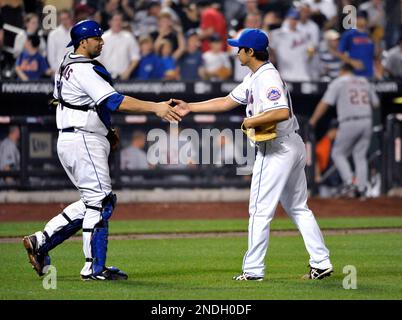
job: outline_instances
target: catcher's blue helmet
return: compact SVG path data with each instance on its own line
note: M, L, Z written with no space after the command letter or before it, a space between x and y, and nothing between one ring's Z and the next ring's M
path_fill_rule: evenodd
M70 32L71 40L68 44L67 47L78 44L81 40L93 37L101 37L103 33L103 31L101 27L97 22L90 20L84 20L79 22L73 26Z

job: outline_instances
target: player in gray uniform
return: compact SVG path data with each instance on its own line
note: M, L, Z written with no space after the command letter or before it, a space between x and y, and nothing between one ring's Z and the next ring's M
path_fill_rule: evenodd
M158 117L170 121L180 121L180 116L166 103L147 102L119 94L113 88L110 75L103 65L93 59L100 55L103 44L102 36L103 32L99 24L94 21L86 20L78 23L71 30L71 41L68 46L74 46L74 51L65 56L55 80L54 96L58 101L56 120L59 131L57 150L60 161L68 176L79 191L81 199L71 204L47 223L43 231L24 237L23 243L28 253L29 261L40 276L47 271L45 267L51 263L48 252L82 228L85 263L80 273L82 280L120 280L127 279L128 275L115 267L105 267L108 242L108 222L116 204L116 196L112 192L108 162L108 158L112 144L108 138L113 137L110 115L112 111L136 113L155 113Z
M368 169L367 152L370 144L372 132L372 107L379 107L379 99L368 80L363 77L357 76L353 74L353 67L348 64L344 64L341 69L340 76L332 81L328 87L322 99L317 106L309 122L311 126L315 127L320 118L325 114L329 106L336 106L339 127L332 152L332 158L339 172L344 185L340 194L344 196L364 198L367 187L368 179ZM348 158L352 154L356 175L355 180Z

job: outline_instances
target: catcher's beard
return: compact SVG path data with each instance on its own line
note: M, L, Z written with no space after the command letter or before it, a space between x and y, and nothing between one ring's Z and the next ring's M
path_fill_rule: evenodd
M90 52L88 53L91 59L93 59L99 56L100 56L101 52L102 49L98 50L100 51L95 51L95 50L92 52Z
M92 48L88 48L87 51L88 54L91 59L93 59L99 56L100 56L101 52L102 52L103 46L101 45L96 45L96 46Z

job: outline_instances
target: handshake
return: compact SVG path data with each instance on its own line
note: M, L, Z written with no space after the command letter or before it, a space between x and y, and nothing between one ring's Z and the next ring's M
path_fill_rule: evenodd
M189 105L185 102L181 100L174 99L170 99L170 100L163 102L157 103L159 107L155 110L155 114L159 117L163 119L171 122L175 122L179 121L191 111Z
M181 121L181 118L185 116L192 111L199 112L214 112L225 111L223 110L218 110L218 106L215 106L214 102L218 102L218 105L225 105L224 100L227 98L211 100L206 102L190 105L182 100L172 99L168 101L159 103L162 107L158 108L157 115L163 119L173 122ZM276 126L276 122L260 123L262 118L265 116L263 113L256 116L245 118L241 126L241 129L246 136L251 140L255 142L261 142L277 138ZM233 108L232 102L231 101L227 109Z

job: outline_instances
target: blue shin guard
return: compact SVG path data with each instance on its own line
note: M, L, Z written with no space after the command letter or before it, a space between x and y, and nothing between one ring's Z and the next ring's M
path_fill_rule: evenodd
M93 261L92 265L92 269L94 276L100 273L105 270L106 257L108 241L108 221L112 214L114 209L117 198L114 194L110 193L102 202L102 206L101 213L102 219L94 228L91 243Z
M48 252L69 238L82 228L83 219L78 219L74 220L69 220L69 223L58 231L54 233L51 237L48 237L45 233L46 237L46 240L44 244L39 248L38 253L38 254L43 255L47 255Z

